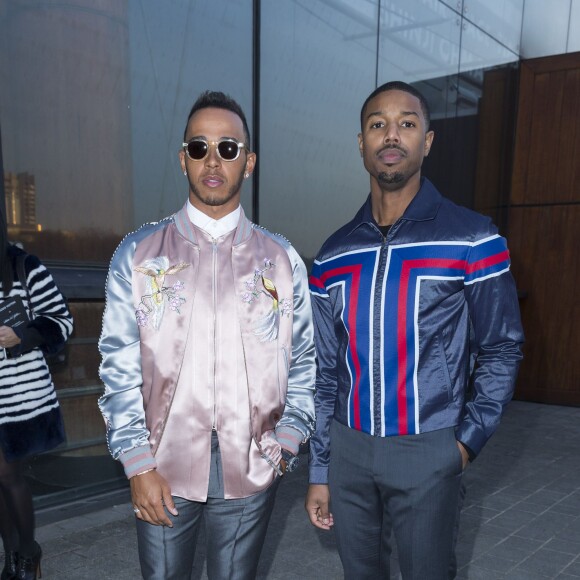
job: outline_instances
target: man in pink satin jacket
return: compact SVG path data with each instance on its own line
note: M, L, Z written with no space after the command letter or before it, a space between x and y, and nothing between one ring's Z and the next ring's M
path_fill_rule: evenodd
M107 300L99 346L102 357L100 372L106 390L98 403L106 421L109 450L122 463L130 482L143 578L164 580L190 578L201 516L205 521L208 578L254 578L280 476L295 467L300 444L309 440L314 424L315 361L309 292L305 265L288 241L248 221L240 205L241 185L251 175L256 162L244 113L234 100L220 92L205 92L197 99L188 118L179 160L189 186L189 199L180 211L160 222L147 224L124 239L112 258L107 284Z

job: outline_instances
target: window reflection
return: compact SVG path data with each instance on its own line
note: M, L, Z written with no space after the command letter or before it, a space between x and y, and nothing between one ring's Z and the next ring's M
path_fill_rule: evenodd
M130 158L129 80L127 1L111 2L32 3L20 0L4 0L2 18L2 71L7 82L1 82L0 95L2 106L2 138L5 176L12 185L16 176L20 193L20 212L14 211L17 204L10 203L10 236L43 258L107 260L111 247L132 224L131 171Z

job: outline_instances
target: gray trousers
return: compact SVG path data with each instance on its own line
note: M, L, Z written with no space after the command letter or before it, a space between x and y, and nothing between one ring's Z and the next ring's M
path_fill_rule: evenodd
M447 580L454 564L454 543L458 519L462 470L462 457L457 447L453 427L418 435L387 437L376 437L348 428L334 421L331 427L331 455L329 477L331 504L339 553L347 580L389 579L390 538L393 531L397 544L400 568L404 580Z
M173 497L179 516L168 515L174 527L156 526L136 519L139 556L143 578L147 580L190 580L198 535L203 515L205 524L208 579L213 580L250 580L255 578L259 559L273 506L279 477L267 490L246 498L224 500L219 446L215 435L212 439L211 468L207 502L196 502L177 497Z

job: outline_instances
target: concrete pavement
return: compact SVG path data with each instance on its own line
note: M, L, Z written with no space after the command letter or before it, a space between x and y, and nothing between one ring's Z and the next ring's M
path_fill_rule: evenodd
M465 476L467 495L462 516L457 552L460 580L535 580L580 578L580 409L513 401L509 406L502 425L475 462L468 467ZM37 537L45 552L42 564L44 580L132 580L140 578L133 518L128 493L124 491L80 502L76 509L81 515L61 520L57 509L38 514L39 523ZM259 578L274 580L327 580L343 578L333 534L318 531L308 523L303 505L307 482L306 456L297 471L284 477L278 492L275 510L270 525L259 568ZM203 537L197 552L192 579L205 580ZM395 560L391 578L399 578Z

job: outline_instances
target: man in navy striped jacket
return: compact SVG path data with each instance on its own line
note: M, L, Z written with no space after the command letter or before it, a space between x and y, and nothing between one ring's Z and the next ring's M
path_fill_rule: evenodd
M461 475L469 461L474 459L498 426L503 409L512 397L523 341L517 297L506 242L488 218L446 200L421 173L422 160L428 155L435 134L429 130L429 108L423 95L406 83L390 82L376 89L365 101L361 113L360 153L370 177L371 194L354 219L332 235L324 244L315 261L310 280L318 361L316 388L317 428L311 440L310 485L305 505L312 524L321 529L334 527L346 579L388 578L391 529L397 541L401 571L405 580L439 580L454 576L454 536L459 512Z

